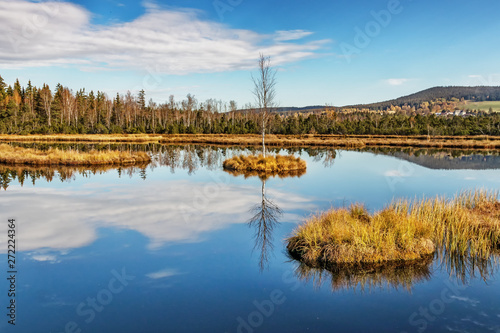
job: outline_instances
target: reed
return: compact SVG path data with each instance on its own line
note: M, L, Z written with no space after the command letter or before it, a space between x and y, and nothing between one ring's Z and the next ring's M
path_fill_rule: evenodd
M98 151L82 152L74 150L65 150L50 148L47 150L41 150L30 148L15 147L5 144L0 144L0 163L9 164L40 165L128 165L132 164L150 162L151 158L147 153L143 152Z
M257 155L259 156L251 155L248 156L242 155L229 158L223 162L223 169L228 170L242 172L254 172L266 174L285 174L293 171L302 170L306 170L306 162L298 157L295 157L291 155L284 156L280 155L270 156Z
M431 199L394 201L381 211L371 215L360 205L353 205L348 208L333 209L329 211L312 217L294 231L294 235L288 239L287 249L292 256L314 267L332 264L351 264L417 260L422 259L438 251L470 258L485 259L500 246L500 202L498 202L498 192L489 192L482 190L460 192L453 200L438 197Z

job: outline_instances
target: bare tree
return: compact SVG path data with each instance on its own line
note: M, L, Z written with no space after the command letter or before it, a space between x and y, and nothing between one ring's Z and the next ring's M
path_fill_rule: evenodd
M275 90L276 82L276 70L271 65L270 57L266 57L261 52L258 62L258 71L257 76L251 76L254 84L253 94L254 94L259 108L262 120L261 127L262 125L262 142L263 156L266 157L265 144L265 134L267 122L269 117L269 113L274 106L274 100L276 92Z

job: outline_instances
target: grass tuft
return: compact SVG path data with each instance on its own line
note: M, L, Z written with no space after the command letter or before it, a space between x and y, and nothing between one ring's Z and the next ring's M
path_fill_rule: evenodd
M294 231L294 235L288 239L287 249L293 257L313 267L323 267L330 264L345 264L378 263L394 261L404 261L424 259L437 251L470 258L485 259L500 246L500 202L498 202L498 192L489 192L482 190L462 192L452 200L442 198L415 200L397 200L381 211L369 216L363 206L353 205L349 208L334 209L312 217Z
M223 164L224 169L234 171L245 173L246 172L254 172L268 174L277 174L290 172L300 170L306 170L306 162L300 158L289 155L287 156L278 155L274 156L250 155L250 156L241 155L225 160Z

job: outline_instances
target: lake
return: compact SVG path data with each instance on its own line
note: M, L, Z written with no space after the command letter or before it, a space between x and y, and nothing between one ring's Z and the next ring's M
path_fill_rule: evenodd
M301 176L260 178L256 176L228 174L221 169L223 160L236 154L249 153L247 149L198 146L145 146L123 145L121 149L141 149L150 151L155 159L150 165L130 168L44 168L0 167L1 182L0 205L3 222L0 229L1 272L7 276L7 219L16 219L16 326L7 323L9 281L3 278L0 287L2 313L0 327L1 332L245 332L500 332L500 284L496 257L480 264L441 258L407 267L385 267L372 271L357 272L312 270L287 257L285 239L310 215L330 208L363 202L370 211L380 210L394 198L451 197L461 190L479 188L500 190L500 157L498 152L476 152L378 149L358 151L298 148L272 151L299 156L308 162L307 172ZM269 213L267 221L258 220L263 208ZM82 149L85 145L67 145L67 149Z

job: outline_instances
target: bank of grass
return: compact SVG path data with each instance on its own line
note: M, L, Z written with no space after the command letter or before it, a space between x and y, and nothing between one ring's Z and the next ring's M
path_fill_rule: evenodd
M223 163L223 169L228 170L242 172L254 172L268 174L284 174L299 170L307 170L306 162L298 157L291 155L284 156L282 155L269 155L265 157L262 155L247 155L249 156L242 155L236 156L226 160Z
M334 209L319 215L311 217L305 224L296 229L293 236L288 239L287 249L293 257L313 267L323 267L332 264L354 264L417 260L422 259L439 251L461 256L482 259L488 258L500 244L500 204L497 192L488 192L481 190L463 192L451 200L440 198L416 200L412 201L404 200L393 201L388 207L374 214L369 214L363 206L357 204L347 208Z
M15 147L5 144L0 144L0 163L7 164L17 165L21 164L26 165L126 165L147 163L151 160L148 154L143 152L98 151L84 152L73 150L65 150L50 148L47 150L41 150L30 148Z
M305 135L266 135L266 146L283 147L324 147L347 148L380 147L407 147L440 148L483 149L500 149L500 137L490 136L429 136L422 135L416 136L380 135L318 135L309 134ZM202 144L236 146L257 146L262 144L262 137L258 135L204 134L118 134L102 135L98 134L88 135L83 134L69 135L55 134L57 135L0 135L0 141L9 142L76 142L125 143L151 143L174 144Z

